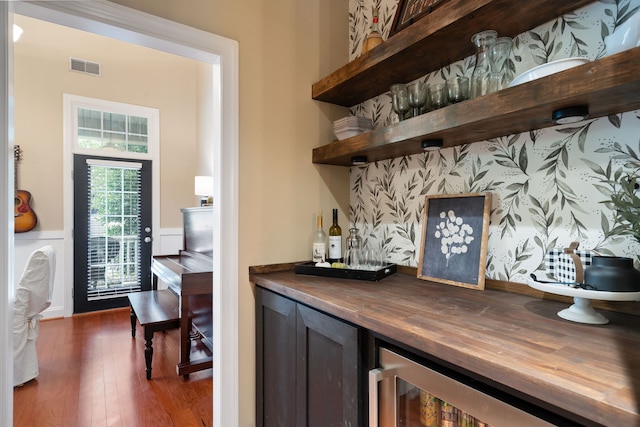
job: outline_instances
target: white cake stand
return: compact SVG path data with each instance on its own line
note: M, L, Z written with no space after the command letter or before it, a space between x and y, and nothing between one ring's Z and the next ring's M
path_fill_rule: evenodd
M551 283L545 283L536 281L531 278L527 278L527 284L531 287L541 291L566 296L574 297L574 304L569 307L558 312L558 316L564 319L576 322L590 324L606 324L610 321L602 315L594 310L591 304L591 300L618 301L636 301L640 300L640 292L618 292L587 290L579 288L574 288L567 285Z

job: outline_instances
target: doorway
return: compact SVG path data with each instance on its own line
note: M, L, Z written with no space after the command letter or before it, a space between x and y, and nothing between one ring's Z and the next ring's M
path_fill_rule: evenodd
M151 289L150 267L153 250L153 236L159 220L152 213L158 211L159 204L154 196L154 182L159 179L157 167L160 135L159 131L160 111L154 108L64 93L63 117L65 132L65 159L71 158L73 177L65 183L65 198L71 192L73 203L66 215L73 218L73 314L128 306L126 293Z
M151 160L135 161L118 158L107 158L75 154L74 162L74 313L79 313L128 306L126 293L151 289L150 267L151 259Z
M213 125L214 199L218 201L214 206L214 252L220 255L214 258L214 283L221 284L213 288L214 314L214 340L219 344L214 347L214 425L237 425L239 402L238 365L238 327L228 327L238 323L238 179L239 97L238 42L198 30L109 2L5 2L0 5L3 29L0 33L0 41L4 48L10 45L7 14L10 7L17 13L75 28L90 28L97 33L151 47L158 47L212 64L214 87L210 93L214 100L214 110L210 120ZM12 365L10 351L2 351L0 355L3 371L0 395L2 424L11 425L12 389L10 369ZM10 129L12 109L9 100L10 73L0 73L4 76L2 89L4 101L0 106L3 128ZM2 299L3 313L10 313L11 289L13 274L12 269L3 269L2 282L4 291ZM0 255L0 265L9 266L13 263L13 253L9 250ZM0 69L11 70L12 64L10 55L0 55ZM2 343L10 343L10 322L5 322L6 327L2 331ZM0 188L10 189L10 177L0 174ZM71 241L71 226L65 226L65 241ZM13 140L6 132L1 138L6 146ZM65 255L72 253L72 246L66 246ZM9 205L2 210L9 213ZM5 206L9 198L4 196Z

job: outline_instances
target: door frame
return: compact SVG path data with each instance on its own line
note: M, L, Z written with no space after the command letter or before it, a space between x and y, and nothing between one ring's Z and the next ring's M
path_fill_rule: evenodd
M64 122L63 131L63 171L73 171L74 154L78 154L99 157L113 157L114 153L107 150L91 150L78 147L76 135L77 129L77 123L76 108L93 108L103 111L113 109L117 111L129 109L127 103L105 100L67 93L63 93L63 118ZM121 157L130 160L138 159L151 161L152 167L151 177L152 183L151 197L152 201L152 236L159 236L160 226L160 114L158 109L147 107L139 107L143 111L131 110L136 114L148 115L149 153L122 152ZM63 194L65 242L65 283L74 283L74 252L73 231L69 235L69 230L74 230L74 182L72 173L68 173L63 176ZM66 318L74 313L75 302L69 289L66 289L64 306ZM152 239L152 254L158 254L160 244L159 239ZM70 289L75 289L75 283Z
M153 181L152 172L153 160L122 157L108 157L92 154L77 153L73 154L73 195L74 236L73 243L74 247L73 262L80 268L74 268L74 279L73 284L74 296L73 300L74 314L114 308L129 307L129 302L125 291L120 290L118 294L103 298L89 299L89 256L91 247L89 242L92 235L89 206L91 199L91 189L90 164L102 164L116 168L133 166L138 172L141 185L139 190L138 217L139 258L137 263L140 291L146 291L151 290L151 273L152 245L145 241L145 237L153 237L153 231L145 232L145 226L152 223L152 213L155 208L156 204L152 199L152 190L144 190L144 184ZM106 264L108 259L108 253L112 251L108 241L111 237L106 237L104 244L104 258L102 262ZM117 253L125 253L122 243L119 244Z
M239 70L239 47L236 41L229 39L107 1L75 2L42 2L34 3L18 1L14 2L0 2L0 81L0 94L4 100L0 104L0 130L2 146L0 160L6 167L0 175L0 220L9 226L0 227L3 249L0 253L0 285L4 290L0 299L2 318L5 328L0 329L0 424L13 425L12 348L13 252L13 222L9 215L13 163L12 101L11 96L13 63L11 42L8 38L13 12L141 45L189 57L212 65L214 80L220 84L215 85L211 94L214 106L212 119L214 179L214 250L213 299L214 335L213 398L214 426L234 426L239 424L238 337L238 213ZM65 241L71 239L71 230L64 229ZM71 256L65 248L65 258Z

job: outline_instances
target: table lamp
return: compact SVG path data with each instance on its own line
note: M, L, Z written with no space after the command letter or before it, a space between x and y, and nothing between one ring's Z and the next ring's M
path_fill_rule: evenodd
M212 205L213 201L213 176L195 176L194 186L195 188L195 196L201 196L200 202L200 206L208 206Z

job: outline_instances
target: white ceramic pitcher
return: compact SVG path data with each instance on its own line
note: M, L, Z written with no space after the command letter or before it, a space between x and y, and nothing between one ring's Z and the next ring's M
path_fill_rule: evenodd
M606 54L609 55L621 52L623 51L640 45L640 13L636 13L610 35L605 37L604 41L606 46Z

